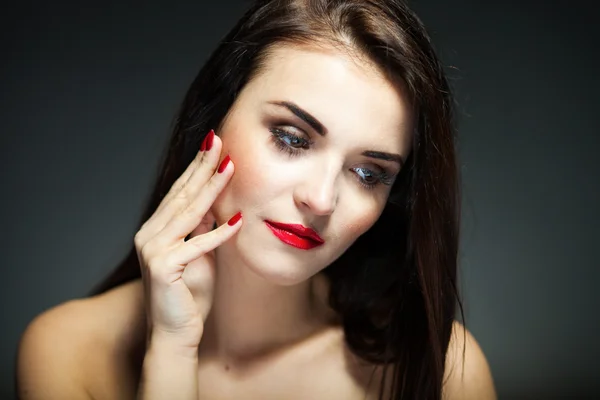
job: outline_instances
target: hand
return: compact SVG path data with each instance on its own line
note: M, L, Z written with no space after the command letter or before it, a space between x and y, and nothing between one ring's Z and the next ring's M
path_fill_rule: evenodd
M156 335L174 338L184 346L198 346L203 332L204 323L212 306L215 271L214 249L232 237L242 226L241 218L232 226L226 223L212 230L215 219L209 209L234 172L233 162L229 162L221 173L216 170L222 147L221 139L211 131L205 140L208 149L199 153L173 185L152 216L147 220L136 234L134 240L143 280L148 327L148 337ZM186 237L197 228L200 234L186 241Z

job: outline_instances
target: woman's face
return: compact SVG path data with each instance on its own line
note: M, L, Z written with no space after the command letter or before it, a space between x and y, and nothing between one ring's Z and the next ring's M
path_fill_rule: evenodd
M403 93L387 81L375 70L340 53L280 45L270 56L264 70L243 88L217 135L224 141L221 159L228 153L235 165L235 172L229 183L213 205L212 211L219 225L225 222L238 211L242 211L243 227L225 246L237 252L241 260L253 271L271 282L283 285L296 284L311 277L333 262L376 222L382 212L401 163L370 156L368 152L392 153L405 160L410 150L412 123L409 106ZM276 236L265 221L304 225L313 229L325 240L321 245L307 250L287 244Z

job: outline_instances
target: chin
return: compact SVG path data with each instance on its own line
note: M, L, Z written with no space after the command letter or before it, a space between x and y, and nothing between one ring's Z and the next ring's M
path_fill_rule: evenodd
M275 285L286 286L292 286L303 282L312 277L317 271L311 271L315 268L314 261L314 257L302 257L302 254L293 254L294 250L288 251L282 246L266 244L261 242L257 235L242 236L240 231L240 237L235 242L235 251L238 252L243 263L248 269L265 280Z

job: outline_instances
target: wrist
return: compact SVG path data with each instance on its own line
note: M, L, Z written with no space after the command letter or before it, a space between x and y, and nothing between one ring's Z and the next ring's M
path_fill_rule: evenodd
M193 361L197 361L198 355L198 348L202 335L203 334L195 335L176 334L159 330L153 330L148 337L147 350L159 354L171 355L188 359Z
M198 347L189 344L188 339L169 333L156 331L149 335L138 392L138 400L188 399L198 399Z

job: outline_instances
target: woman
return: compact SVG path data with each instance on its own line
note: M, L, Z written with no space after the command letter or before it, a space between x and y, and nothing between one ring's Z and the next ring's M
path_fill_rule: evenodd
M496 398L486 359L470 334L455 319L459 207L451 95L443 72L420 20L399 0L266 0L256 2L216 49L191 86L182 105L155 189L141 220L129 255L89 298L70 301L35 318L22 337L18 365L19 394L24 399L60 398L81 399L476 399Z

